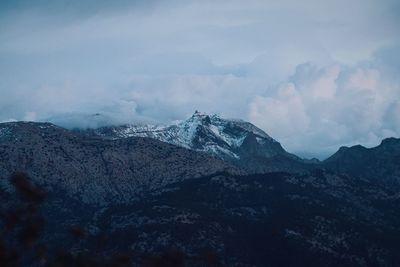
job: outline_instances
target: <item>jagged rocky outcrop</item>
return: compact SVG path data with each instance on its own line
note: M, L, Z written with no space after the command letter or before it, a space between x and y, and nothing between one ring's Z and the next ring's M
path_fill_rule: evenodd
M189 119L169 126L139 125L127 125L106 127L102 127L97 129L84 131L85 134L99 136L106 139L117 139L135 136L144 137L148 137L197 151L204 152L223 160L227 161L247 170L248 172L255 173L277 171L284 171L301 172L310 168L305 161L296 156L285 151L279 142L272 138L262 130L250 123L241 120L231 119L224 119L216 115L208 115L196 111Z
M400 139L396 138L387 138L382 141L380 145L372 148L366 148L360 145L358 145L351 147L342 147L334 154L323 162L322 165L326 168L342 173L347 173L353 176L363 177L391 186L400 187Z
M197 152L149 138L134 137L114 140L107 140L81 135L48 123L18 122L0 124L0 182L3 187L9 187L6 182L9 175L16 171L23 171L29 173L37 184L46 185L50 190L54 186L85 202L126 202L136 197L143 192L164 186L169 183L202 176L222 171L240 172L235 168L220 160L214 158L204 153Z

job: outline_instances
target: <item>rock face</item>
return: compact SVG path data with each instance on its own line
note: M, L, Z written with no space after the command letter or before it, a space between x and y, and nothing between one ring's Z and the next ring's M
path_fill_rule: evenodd
M85 134L99 136L106 139L117 139L135 136L144 137L148 137L190 149L207 153L222 160L230 162L253 173L277 171L302 171L308 168L306 163L296 156L285 151L279 143L263 131L252 124L244 121L231 119L224 119L216 115L209 116L196 111L190 118L182 122L168 126L136 125L125 125L114 127L104 127L93 130L87 130Z
M351 147L341 147L337 152L322 163L322 166L337 172L347 173L353 176L363 177L383 183L389 186L395 186L400 188L400 139L394 138L388 138L383 140L379 146L372 148L366 148L359 145Z
M162 187L169 183L202 176L222 171L238 172L238 170L223 161L211 157L206 154L193 151L158 141L154 139L134 137L115 140L107 140L96 138L90 138L47 123L33 123L18 122L0 124L0 180L3 186L10 186L5 183L6 179L13 171L24 171L30 174L36 183L45 185L49 188L55 186L73 196L78 196L83 202L126 202L136 197L142 192Z

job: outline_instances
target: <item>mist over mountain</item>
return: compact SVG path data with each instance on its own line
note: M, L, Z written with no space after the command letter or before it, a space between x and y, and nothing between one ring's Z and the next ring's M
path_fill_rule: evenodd
M327 266L400 267L400 69L400 0L394 0L261 0L184 0L154 0L140 1L118 0L2 0L0 4L0 267L312 267Z
M108 124L163 123L187 119L195 109L249 121L276 138L289 151L320 158L327 157L343 145L351 146L359 144L369 147L378 145L381 140L388 137L400 137L399 119L400 115L399 64L400 46L398 0L355 0L350 3L344 0L328 1L307 0L304 6L292 0L243 3L242 1L194 1L149 1L145 2L118 0L111 4L106 1L84 0L78 3L65 0L52 1L44 0L37 1L17 0L0 2L0 93L0 121L22 120L47 121L66 127L83 126L105 126L102 119L99 124L88 123L88 115L99 113L106 118Z

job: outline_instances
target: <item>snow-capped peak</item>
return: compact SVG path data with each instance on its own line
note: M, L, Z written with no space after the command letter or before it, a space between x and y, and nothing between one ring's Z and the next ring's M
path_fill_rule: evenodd
M232 119L225 119L215 114L209 115L196 110L192 116L183 121L177 122L168 126L142 125L125 125L117 127L105 127L95 130L95 133L103 137L114 138L122 138L134 136L141 137L150 137L165 142L195 150L205 152L223 159L239 159L245 153L260 153L265 156L271 156L286 153L278 143L262 130L250 123L242 120ZM246 147L250 146L252 151L246 151Z

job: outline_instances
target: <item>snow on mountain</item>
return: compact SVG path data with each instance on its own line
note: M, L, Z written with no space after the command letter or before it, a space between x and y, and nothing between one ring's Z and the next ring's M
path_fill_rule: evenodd
M115 127L102 127L94 130L94 133L99 136L116 139L136 136L137 137L147 137L195 150L207 152L215 155L219 157L227 157L241 158L234 151L241 147L246 137L251 133L255 135L257 140L261 145L267 142L277 142L260 129L250 123L244 121L232 119L223 119L216 115L209 116L209 115L196 111L189 119L167 126L157 125L133 125L129 124Z
M279 158L280 162L287 160L293 161L301 161L301 159L285 151L279 143L262 130L250 123L241 120L233 119L226 119L222 118L217 115L209 115L196 111L191 117L186 120L165 126L155 125L127 125L108 127L103 127L89 131L92 134L105 138L117 139L131 137L144 137L153 138L168 143L210 154L218 158L243 165L252 164L252 169L259 165L272 165L270 160ZM264 171L265 168L260 169L257 167L257 171ZM280 170L280 168L276 168L272 170ZM268 163L264 162L268 159Z
M166 185L189 179L225 172L241 174L242 172L228 163L205 154L148 138L121 138L114 140L87 136L47 123L21 122L0 124L0 129L9 129L10 133L6 138L0 140L0 189L11 189L8 176L17 171L23 171L29 173L34 182L38 184L45 184L51 187L55 186L86 203L126 203L143 193L160 188Z

